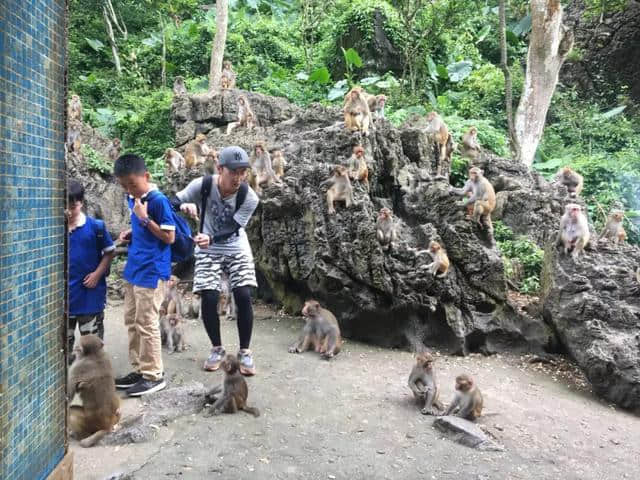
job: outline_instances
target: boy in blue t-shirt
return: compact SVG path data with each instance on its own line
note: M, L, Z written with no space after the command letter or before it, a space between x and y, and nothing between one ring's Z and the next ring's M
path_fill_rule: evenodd
M73 362L73 350L76 325L79 325L80 335L95 334L104 339L104 310L106 302L106 277L115 253L115 247L103 221L85 215L82 211L84 199L84 188L77 180L70 180L68 184L68 207L66 211L69 237L69 311L68 334L68 359Z
M143 158L133 154L125 154L117 159L114 166L114 173L122 187L129 193L128 203L131 214L131 229L120 233L119 242L129 243L127 260L123 275L125 280L124 323L128 329L129 351L129 359L134 371L125 376L116 378L116 388L125 388L128 396L139 396L163 389L167 385L164 380L159 321L159 311L163 298L164 284L171 276L171 245L175 240L175 223L173 219L173 211L168 199L153 186Z

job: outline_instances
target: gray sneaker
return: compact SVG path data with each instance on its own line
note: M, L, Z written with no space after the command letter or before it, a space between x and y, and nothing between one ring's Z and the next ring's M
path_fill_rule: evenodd
M209 371L215 371L219 369L220 365L224 358L226 354L224 347L220 346L219 347L215 347L211 349L211 353L207 359L204 363L204 370Z
M252 356L250 349L240 349L237 355L240 365L240 372L242 375L249 376L255 375L256 371L255 365Z

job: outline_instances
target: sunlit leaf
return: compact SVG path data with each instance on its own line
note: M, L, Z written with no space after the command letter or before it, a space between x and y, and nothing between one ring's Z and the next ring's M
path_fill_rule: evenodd
M379 81L382 78L379 76L371 76L373 77L368 77L361 79L359 83L364 86L373 84Z
M443 65L437 65L436 69L439 77L446 80L449 78L449 74L447 68Z
M471 74L472 68L473 65L471 61L463 60L465 61L456 62L447 66L448 77L450 81L455 83L459 82L463 80Z
M100 52L105 46L101 41L97 39L93 39L85 38L85 39L91 48L97 52Z
M362 61L357 51L352 48L345 50L343 48L343 52L345 60L348 64L353 65L359 68L362 67Z
M322 67L317 69L310 74L309 79L314 82L322 84L326 84L331 81L331 77L329 72L326 67Z
M530 32L532 24L532 19L530 14L527 14L521 19L519 23L512 28L513 33L519 36L525 35Z
M302 81L306 81L309 79L309 75L305 72L299 72L296 76L295 78L298 80Z
M346 82L345 81L345 85L341 87L338 87L337 84L332 87L327 96L327 99L331 101L341 98L346 94L347 90Z
M481 29L481 30L478 34L478 39L477 37L476 44L481 43L487 36L491 31L491 25L487 24Z
M613 117L621 113L627 108L624 104L623 106L619 106L600 115L599 114L599 118L604 119L608 119Z

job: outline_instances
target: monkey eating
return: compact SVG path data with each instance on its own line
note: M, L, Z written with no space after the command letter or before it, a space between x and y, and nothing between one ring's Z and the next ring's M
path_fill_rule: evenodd
M211 149L206 142L207 138L205 134L199 133L192 142L190 142L185 151L185 164L187 168L192 168L197 165L204 164Z
M432 275L442 279L447 274L450 263L446 252L437 241L431 241L429 244L428 252L432 258L433 262L423 267L423 268L428 270Z
M444 414L445 416L453 414L457 416L468 420L473 421L481 415L483 404L483 398L481 393L472 377L466 374L462 374L456 377L455 394L451 403Z
M174 96L185 95L187 94L187 90L182 76L176 76L174 80L173 89L173 94Z
M334 172L332 176L320 184L322 186L327 184L331 184L330 188L327 190L326 197L329 214L335 214L335 210L334 201L344 201L347 209L353 204L353 189L349 177L347 168L341 165L339 165L334 168Z
M360 144L353 147L352 155L349 160L349 177L353 180L357 180L365 184L366 188L369 189L368 174L368 167L365 158L364 148Z
M329 359L337 355L340 351L342 343L339 326L336 318L329 310L322 308L317 300L307 300L304 305L302 312L305 322L302 334L298 342L289 347L289 353L301 353L306 351L311 348L321 354L322 358Z
M478 142L477 137L477 127L472 127L462 136L462 145L461 152L462 156L473 160L477 159L481 152L481 148Z
M463 202L463 206L467 207L468 205L473 204L473 212L472 219L481 227L486 226L490 234L494 231L491 220L491 214L495 208L496 204L496 196L492 185L484 176L482 170L476 167L469 168L469 178L462 189L452 188L450 193L458 195L465 196L469 191L472 195Z
M393 223L393 218L391 210L387 208L382 208L379 213L376 224L376 237L383 251L389 251L393 246L393 242L396 236L395 227Z
M346 128L353 131L361 131L366 137L369 133L369 127L371 119L371 115L367 101L365 97L366 94L361 87L354 87L346 94L343 106L344 120Z
M423 353L416 356L416 362L411 371L408 381L408 385L421 409L421 413L427 415L438 415L440 411L444 409L443 405L439 400L439 390L437 386L435 373L433 369L434 357L428 353Z
M218 415L222 413L236 413L239 409L257 417L261 414L258 409L247 405L248 391L248 386L246 381L239 371L239 361L235 356L228 354L221 364L222 369L224 372L224 379L223 384L212 388L205 396L207 403L212 403L207 411L206 416Z
M558 171L555 176L555 181L559 181L563 185L566 187L568 192L571 197L575 197L579 196L583 188L583 177L569 167L565 166Z
M626 232L623 227L624 213L622 210L614 209L609 214L605 227L600 235L599 240L604 238L605 239L610 240L615 244L624 243L627 237Z
M70 402L77 392L82 402L82 406L74 405L69 408L69 427L72 433L79 438L81 447L89 447L94 445L109 432L120 421L120 400L116 393L114 376L110 361L103 348L103 342L98 336L90 334L82 336L74 348L75 359L68 372L68 381L67 394Z
M239 96L237 101L238 115L238 120L234 122L230 122L227 127L226 135L230 135L233 130L239 126L247 128L248 130L252 130L256 125L256 119L248 100L245 96Z
M563 245L565 255L568 255L569 250L573 249L572 254L573 259L577 259L580 253L584 253L584 249L590 240L590 235L587 218L584 214L580 205L573 203L565 205L565 212L561 218L557 243L559 245Z
M236 75L233 70L232 63L227 60L223 62L223 69L221 75L221 89L234 89L236 85Z

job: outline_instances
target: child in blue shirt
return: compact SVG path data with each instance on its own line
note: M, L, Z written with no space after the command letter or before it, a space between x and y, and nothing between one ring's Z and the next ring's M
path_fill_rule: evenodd
M129 350L129 360L134 370L126 376L116 378L116 388L125 388L128 396L139 396L157 391L165 388L166 383L164 379L159 322L159 311L163 298L164 284L171 276L171 245L175 240L175 225L172 208L168 199L150 183L150 175L142 158L133 154L125 154L117 159L114 166L114 173L120 183L129 194L128 203L131 214L131 229L121 233L119 237L120 242L129 244L127 260L123 275L125 280L124 323L128 330Z
M69 248L69 302L68 347L69 360L73 361L73 350L76 325L79 325L80 335L95 334L104 339L104 312L106 301L106 277L115 253L115 247L103 221L85 215L82 211L85 189L77 180L70 180L68 184L68 208L65 212L68 220Z

